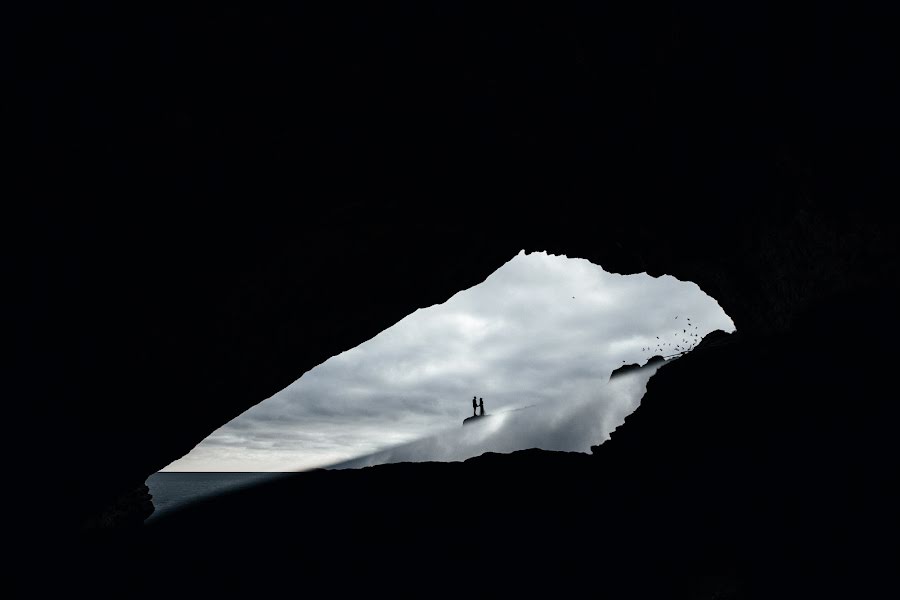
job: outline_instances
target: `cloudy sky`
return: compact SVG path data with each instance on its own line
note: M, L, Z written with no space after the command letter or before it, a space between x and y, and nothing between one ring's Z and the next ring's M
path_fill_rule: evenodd
M645 362L662 343L667 355L717 329L733 331L733 323L717 303L694 284L666 276L612 275L586 260L523 251L477 286L460 292L443 304L418 310L370 340L317 366L285 389L223 426L164 471L291 471L331 465L356 466L401 460L461 460L490 450L506 452L531 447L585 452L601 441L638 405L651 372L609 380L610 371L626 363ZM472 395L482 397L491 418L463 430L461 421L472 414Z

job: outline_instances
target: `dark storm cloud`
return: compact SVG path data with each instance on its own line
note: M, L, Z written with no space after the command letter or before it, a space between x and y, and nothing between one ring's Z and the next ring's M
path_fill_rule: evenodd
M419 440L419 455L430 445L439 456L457 456L483 448L532 444L550 449L587 450L589 437L596 445L636 404L643 392L640 385L629 388L633 397L624 398L621 385L608 383L609 372L625 363L642 362L656 353L656 336L663 338L667 354L684 338L683 325L690 316L700 335L716 329L732 330L734 326L716 302L691 283L668 277L610 275L587 261L537 253L521 253L479 285L459 293L442 305L421 309L365 343L328 360L279 393L256 406L212 434L185 457L168 467L174 470L290 470L330 464ZM475 434L445 433L471 414L471 396L483 397L487 408L505 427L487 430L495 440L474 442ZM456 450L446 450L447 444L456 444Z

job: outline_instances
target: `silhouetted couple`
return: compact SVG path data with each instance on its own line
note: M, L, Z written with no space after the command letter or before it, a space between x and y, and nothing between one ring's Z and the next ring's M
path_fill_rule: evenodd
M479 399L481 404L475 399L477 398L473 396L473 401L472 399L473 407L473 416L479 416L478 410L480 406L480 416L484 416L484 407L483 398Z

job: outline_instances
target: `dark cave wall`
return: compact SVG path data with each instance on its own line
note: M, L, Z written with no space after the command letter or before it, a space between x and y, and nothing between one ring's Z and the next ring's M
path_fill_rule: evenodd
M14 131L24 140L10 165L21 185L4 225L12 282L13 381L14 421L27 424L23 445L60 473L67 499L45 493L44 518L70 526L129 491L226 422L338 352L354 347L412 312L478 283L523 248L586 258L612 272L666 274L695 282L721 304L744 336L770 336L790 328L795 315L820 297L885 282L896 270L896 226L878 207L891 196L897 117L865 93L890 89L895 57L888 52L888 23L818 5L812 21L807 11L749 9L739 15L708 6L697 11L577 4L551 12L493 10L472 6L331 9L207 6L175 14L117 6L90 11L64 5L17 9ZM852 43L863 30L867 44Z
M365 341L418 308L446 300L457 291L477 284L516 253L512 242L503 246L495 240L468 243L435 227L416 237L404 227L376 246L360 235L348 236L321 235L295 249L283 242L255 264L259 270L230 273L225 266L221 278L210 283L209 272L175 287L156 280L149 287L170 290L160 301L151 303L138 291L129 291L136 300L97 307L91 294L83 305L68 306L70 321L60 324L64 332L74 326L82 331L69 339L52 330L56 352L63 352L69 344L91 342L89 351L78 345L67 354L50 385L58 386L61 435L79 451L69 454L75 474L84 463L96 466L101 473L134 472L133 487L141 485L144 477L182 455L209 433L250 406L266 398L329 357ZM824 279L806 279L807 253L824 249L804 247L796 256L790 252L797 240L786 235L780 262L754 261L724 252L714 255L714 261L681 263L661 253L659 272L690 280L715 297L734 320L741 335L769 335L786 325L812 292L835 290L855 283L843 264L832 273L819 264ZM625 251L605 252L601 250L582 254L611 271L639 272ZM564 252L567 248L522 239L521 247ZM788 280L783 282L764 279L774 272ZM738 230L732 232L736 239L751 234ZM835 232L824 230L816 234L833 237ZM760 277L754 290L749 276ZM115 483L117 478L103 477L103 483ZM85 323L85 315L100 312Z

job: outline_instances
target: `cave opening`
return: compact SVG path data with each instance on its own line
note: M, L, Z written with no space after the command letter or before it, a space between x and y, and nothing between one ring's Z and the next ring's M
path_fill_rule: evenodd
M708 333L719 330L731 333L735 325L718 303L693 283L667 276L611 274L587 260L538 252L521 252L476 286L461 291L442 304L419 309L361 345L338 354L298 378L294 383L220 427L185 455L148 479L158 515L197 497L265 480L271 474L320 468L341 469L400 462L461 461L489 452L507 453L532 448L586 453L606 439L639 404L650 378L660 366L693 350ZM486 408L472 407L477 397Z
M309 371L286 388L219 428L185 455L149 479L159 511L167 492L160 493L159 478L211 472L204 486L233 485L241 480L227 474L287 472L317 468L350 468L395 462L460 461L488 452L509 452L530 448L583 452L602 442L637 407L657 366L691 351L710 331L734 332L734 324L718 303L693 283L667 276L611 274L587 260L538 252L520 252L477 286L461 291L442 304L419 309L361 345L337 355ZM483 399L485 417L464 428L463 420L473 415L473 397Z

